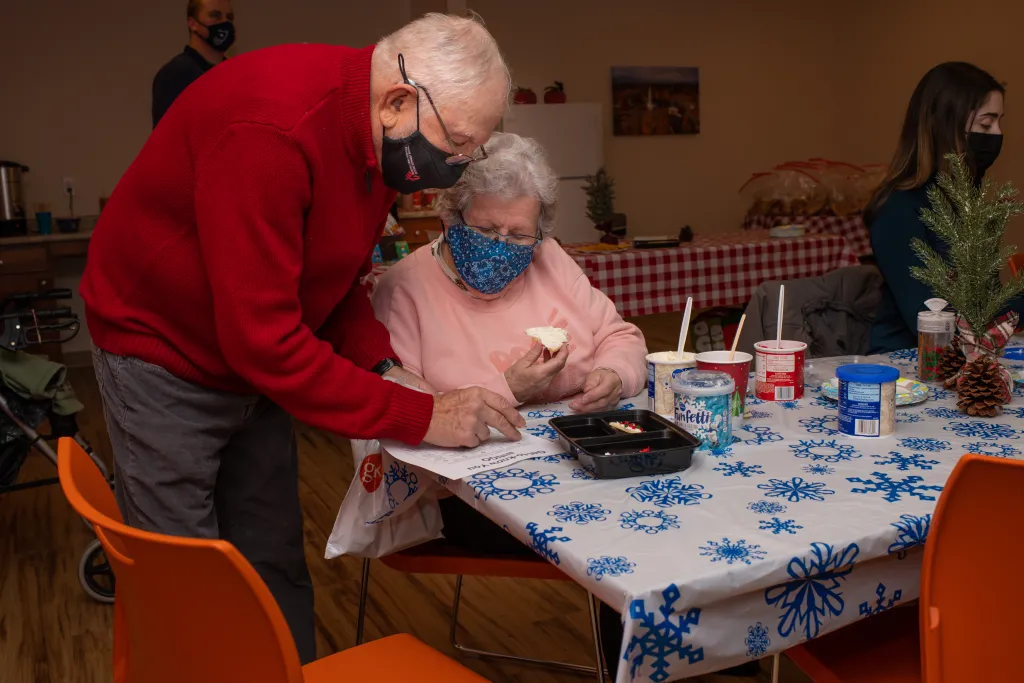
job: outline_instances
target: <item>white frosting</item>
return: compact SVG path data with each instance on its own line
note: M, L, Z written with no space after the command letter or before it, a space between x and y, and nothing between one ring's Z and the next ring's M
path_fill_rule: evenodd
M568 333L565 328L549 327L539 327L529 328L525 330L527 335L537 340L551 352L557 351L568 339Z

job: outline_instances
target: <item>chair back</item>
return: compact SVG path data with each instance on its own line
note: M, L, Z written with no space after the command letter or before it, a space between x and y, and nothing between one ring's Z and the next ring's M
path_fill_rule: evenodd
M124 607L131 681L151 683L222 683L229 681L280 683L301 683L303 678L296 647L280 609L258 574L233 546L225 541L177 538L130 528L121 523L109 506L112 496L97 467L72 439L62 439L57 453L61 485L73 508L92 523L116 576L117 601Z
M1016 276L1022 271L1024 271L1024 253L1015 253L1009 257L1008 262L1011 275Z
M959 683L965 681L1008 681L1021 679L1021 657L1015 635L1015 616L1024 610L1024 585L1019 580L1020 569L1024 566L1024 543L1019 542L1020 501L1024 486L1024 462L966 454L959 462L948 481L935 511L923 558L921 597L922 670L924 683Z

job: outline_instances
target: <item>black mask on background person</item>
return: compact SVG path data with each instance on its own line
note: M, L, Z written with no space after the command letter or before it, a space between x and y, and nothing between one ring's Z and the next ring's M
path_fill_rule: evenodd
M994 164L1000 153L1003 139L1003 135L977 132L968 132L968 150L979 178Z
M208 29L208 34L204 39L206 43L219 52L225 52L234 44L236 37L234 25L230 20L210 25L203 25Z
M417 102L417 130L412 134L402 139L392 139L384 135L382 140L381 169L384 181L387 186L403 194L407 194L426 189L446 189L452 187L460 178L466 167L465 165L447 165L446 160L452 154L433 145L421 132L419 126L419 108Z

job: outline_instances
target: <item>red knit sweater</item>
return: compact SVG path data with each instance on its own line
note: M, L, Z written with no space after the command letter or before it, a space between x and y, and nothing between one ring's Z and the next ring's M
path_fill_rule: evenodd
M181 379L219 390L266 395L303 422L355 438L395 438L415 445L425 436L432 411L432 398L383 380L368 370L393 353L387 330L376 320L360 278L366 271L395 193L384 186L373 147L370 125L370 66L372 50L316 45L285 45L240 55L202 76L174 102L118 184L96 227L81 288L89 330L98 348L159 365Z

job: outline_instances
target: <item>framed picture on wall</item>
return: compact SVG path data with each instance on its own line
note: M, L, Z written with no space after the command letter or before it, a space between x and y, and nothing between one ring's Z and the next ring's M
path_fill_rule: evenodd
M700 133L699 71L697 67L647 67L612 67L613 134L617 136L696 134Z

